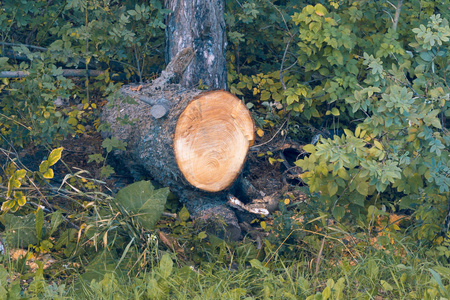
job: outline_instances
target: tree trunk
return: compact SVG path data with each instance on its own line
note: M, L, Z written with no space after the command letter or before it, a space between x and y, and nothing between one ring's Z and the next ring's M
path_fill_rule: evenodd
M211 89L222 89L226 90L227 86L226 59L225 53L226 47L226 39L224 15L225 0L165 0L166 8L172 11L168 16L166 22L166 62L171 61L174 56L182 50L189 47L193 48L195 52L195 56L192 62L182 76L180 82L182 86L188 88L197 87L200 81Z

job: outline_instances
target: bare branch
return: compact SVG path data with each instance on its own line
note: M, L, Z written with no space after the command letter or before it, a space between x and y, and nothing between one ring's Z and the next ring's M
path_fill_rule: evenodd
M105 74L105 71L99 70L95 70L75 69L63 69L62 72L62 76L67 77L86 77L84 76L93 77L97 77ZM0 78L21 78L26 77L30 75L29 72L25 71L1 71L0 74ZM125 77L124 74L117 74L117 76L114 75L112 76L114 80L119 80L123 77Z
M394 33L397 29L397 27L401 11L402 4L403 0L398 0L397 7L396 6L396 11L393 22L393 27Z
M36 46L24 44L19 44L3 42L0 42L0 45L5 46L9 46L13 47L16 46L16 47L20 46L24 46L31 49L34 49L42 51L46 51L49 49L42 47Z
M280 81L282 85L284 90L286 90L286 86L283 79L284 72L283 68L287 52L290 44L293 38L293 36L291 36L286 46L283 56L280 68Z

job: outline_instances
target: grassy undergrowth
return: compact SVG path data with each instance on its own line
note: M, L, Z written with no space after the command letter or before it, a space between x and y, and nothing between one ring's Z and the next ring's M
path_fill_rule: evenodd
M338 221L331 216L317 194L310 195L305 187L299 189L306 201L287 195L279 204L279 209L266 219L255 216L251 226L247 224L244 238L239 241L226 241L219 221L213 224L191 219L188 210L169 194L168 188L155 188L150 181L139 181L128 185L115 193L108 190L104 182L88 177L88 172L82 170L64 177L59 186L54 185L53 170L60 159L63 148L56 148L41 164L38 171L27 171L18 160L10 159L6 172L8 185L2 194L14 196L2 205L7 208L0 218L1 227L0 276L0 299L264 299L450 299L450 269L448 265L450 250L443 236L423 233L434 224L422 216L424 210L396 210L396 205L371 207L356 218L343 218Z
M278 257L269 263L255 259L248 260L245 255L234 257L235 261L228 263L206 262L199 265L192 265L188 262L178 259L172 254L165 252L154 267L134 276L127 275L123 272L105 271L97 280L83 281L83 276L77 273L66 282L44 275L45 271L39 269L32 276L32 281L18 278L14 281L14 262L10 261L0 267L0 277L2 285L2 299L36 298L61 299L83 298L88 299L446 299L450 295L448 281L450 274L450 269L420 251L422 249L409 249L406 244L401 246L408 252L406 256L396 256L384 250L379 250L369 247L364 248L365 256L360 256L356 261L346 256L338 261L322 260L319 271L315 271L315 259L298 253L299 258L289 259Z
M273 220L265 220L266 232L260 231L261 240L247 237L237 242L227 242L190 221L186 209L181 209L176 220L164 217L153 231L143 231L135 221L126 211L116 209L111 205L109 215L106 210L98 214L96 234L89 234L89 229L75 234L76 249L64 256L63 248L57 251L57 242L52 250L39 253L30 248L17 257L12 254L18 249L4 249L0 258L0 299L201 299L448 299L450 295L450 270L447 258L450 253L447 247L420 242L408 235L409 227L399 226L390 231L391 227L365 228L355 228L355 232L343 230L344 224L323 221L324 217L298 222L283 234L282 226L287 226L286 214L276 213ZM295 220L300 210L289 219ZM66 250L71 247L68 238ZM376 224L381 224L383 220L376 220ZM99 205L95 210L103 210Z

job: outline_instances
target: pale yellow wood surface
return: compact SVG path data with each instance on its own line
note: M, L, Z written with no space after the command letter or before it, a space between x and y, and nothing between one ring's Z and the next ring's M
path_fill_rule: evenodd
M245 161L248 150L254 140L254 125L249 111L240 99L225 91L214 91L202 94L197 98L190 102L177 121L174 138L174 145L175 157L179 168L189 183L198 188L210 192L217 192L230 187L239 174Z

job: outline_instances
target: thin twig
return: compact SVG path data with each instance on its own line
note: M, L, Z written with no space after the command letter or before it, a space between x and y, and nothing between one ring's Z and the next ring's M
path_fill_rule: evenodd
M284 90L286 90L287 89L283 79L284 72L283 68L287 52L290 44L293 38L292 36L291 36L286 46L282 59L280 67L280 73L279 75L280 81Z
M136 44L134 44L135 60L136 58L137 68L138 74L140 79L140 83L144 82L142 80L142 74L140 66L139 59L137 51Z
M323 237L320 249L317 257L315 273L317 274L319 270L320 263L322 255L325 242L325 237Z
M257 145L255 145L249 148L253 150L254 149L264 145L270 143L281 130L288 121L290 117L290 114L288 114L287 118L285 120L282 124L278 129L276 133L267 141Z
M267 2L272 5L278 12L281 16L282 18L287 31L288 33L289 31L289 35L292 36L291 31L290 33L290 29L285 19L283 14L282 13L275 4L274 4L270 1Z
M394 23L394 20L390 12L386 10L383 10L384 12L388 14L390 18L392 23Z
M284 72L283 68L286 57L290 44L292 41L294 37L294 36L290 31L290 29L285 19L283 14L276 5L275 5L270 1L268 1L278 12L281 16L283 21L286 28L286 31L289 36L289 39L286 45L282 59L280 69L280 73L279 78L280 76L280 81L284 90L286 90L286 86L283 79Z

